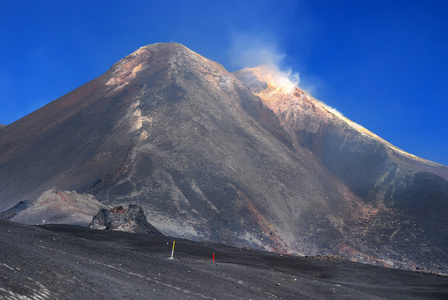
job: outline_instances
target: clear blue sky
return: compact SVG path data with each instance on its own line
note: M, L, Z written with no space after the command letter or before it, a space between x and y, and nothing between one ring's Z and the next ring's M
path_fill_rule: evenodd
M374 0L241 1L162 1L28 0L0 0L0 124L9 124L103 73L120 59L142 46L157 42L178 42L199 53L222 64L229 70L233 71L244 66L262 63L261 56L250 57L238 54L265 48L282 67L300 73L301 85L314 96L340 111L344 115L406 151L424 158L448 165L448 1L442 0Z

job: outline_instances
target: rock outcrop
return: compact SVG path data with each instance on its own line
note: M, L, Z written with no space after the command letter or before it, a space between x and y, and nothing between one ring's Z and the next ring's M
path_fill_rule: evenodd
M10 209L2 213L0 217L13 221L31 225L54 224L69 224L87 226L95 214L102 208L106 208L106 206L96 200L92 195L86 194L81 194L74 191L59 191L51 189L45 192L37 199L30 201L31 200L22 201Z
M107 230L113 230L137 233L141 233L149 235L162 235L162 233L149 223L146 218L141 207L136 205L129 205L128 209L123 208L122 206L118 206L111 209L102 209L97 213L88 227L92 229Z

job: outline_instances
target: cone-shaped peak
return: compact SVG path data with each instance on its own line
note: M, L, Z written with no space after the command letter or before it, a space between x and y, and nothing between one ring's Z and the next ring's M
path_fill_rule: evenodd
M184 46L178 43L157 43L142 47L113 65L107 73L106 85L115 91L119 90L137 77L150 77L161 70L168 70L169 78L178 73L180 69L188 68L192 70L196 70L204 74L221 73L230 75L221 65L206 58L198 54Z

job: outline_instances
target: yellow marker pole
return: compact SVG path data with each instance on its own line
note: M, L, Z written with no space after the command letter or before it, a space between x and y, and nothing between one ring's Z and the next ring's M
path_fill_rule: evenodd
M172 251L170 259L173 259L174 249L175 245L175 241L173 241L173 244Z

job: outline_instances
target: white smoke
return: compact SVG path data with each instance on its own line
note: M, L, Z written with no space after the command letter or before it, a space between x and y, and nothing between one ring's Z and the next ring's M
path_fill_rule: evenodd
M335 115L340 117L344 117L345 118L343 114L335 108L332 107L325 104L323 104L327 110L334 114Z
M281 78L281 81L287 81L296 86L300 83L300 78L299 73L293 72L291 68L284 67L286 54L279 50L277 45L274 41L274 39L268 36L253 35L237 33L233 33L231 36L231 45L228 52L230 61L233 67L241 69L248 67L254 67L260 65L266 65L271 68L277 77Z

